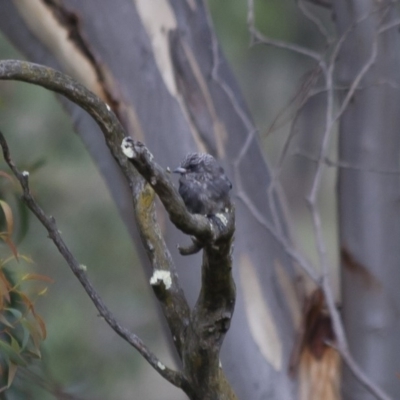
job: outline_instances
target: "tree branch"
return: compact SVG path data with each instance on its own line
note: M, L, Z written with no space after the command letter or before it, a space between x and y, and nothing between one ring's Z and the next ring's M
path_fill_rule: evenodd
M132 172L128 167L125 156L122 153L119 144L126 135L124 129L109 105L85 87L69 76L57 70L41 65L19 60L0 60L0 80L13 80L22 81L40 86L57 93L61 94L88 112L99 126L114 157L117 161L126 176L130 176Z
M296 44L274 39L267 37L257 30L255 26L254 9L254 0L248 0L248 8L247 19L248 29L250 33L251 37L251 44L262 44L271 46L291 51L301 55L309 57L316 61L320 64L323 60L323 57L319 53L302 46Z
M188 212L182 198L164 169L155 162L153 156L145 146L141 142L133 141L130 137L126 137L121 143L121 146L125 155L138 171L152 187L159 197L175 226L183 232L189 235L193 235L201 241L214 240L218 235L218 230L212 225L207 217L197 214L192 214Z
M165 367L143 344L138 338L119 325L96 293L87 279L85 272L63 242L56 227L54 219L46 217L31 195L29 190L27 174L20 173L10 159L6 142L2 140L5 156L23 188L25 201L49 232L50 236L86 290L101 314L117 333L133 344L156 370L170 382L184 390L191 399L204 399L211 395L232 399L236 398L219 365L219 354L223 339L230 325L235 302L235 287L232 276L232 246L235 223L234 206L212 217L190 214L165 170L153 161L153 157L144 145L127 137L121 125L109 106L83 86L64 74L47 67L20 61L0 61L0 79L14 79L36 84L62 94L88 112L100 127L110 150L129 182L132 192L136 220L143 243L153 268L153 274L150 283L162 306L176 346L184 365L183 373L173 371ZM174 224L183 232L194 236L204 250L202 270L202 288L195 308L191 314L179 283L172 258L162 236L156 217L154 202L154 192L158 195Z
M301 255L295 252L279 232L275 232L275 225L269 223L262 216L258 216L258 220L277 238L291 257L299 262L301 266L316 283L317 281L323 292L333 325L337 345L337 349L352 372L368 390L380 399L388 399L388 397L382 390L366 377L354 361L349 351L343 325L335 303L333 291L328 277L329 265L325 243L322 232L321 217L317 203L317 199L324 170L324 162L326 158L334 125L342 115L359 86L362 79L375 62L377 55L377 36L372 44L371 56L363 66L353 81L347 94L340 106L338 112L334 115L334 72L336 60L344 42L357 25L382 8L378 6L372 13L367 13L349 27L334 45L329 59L325 60L326 56L292 43L284 42L266 37L255 28L254 7L254 0L248 0L248 13L247 18L248 28L253 42L269 45L307 56L317 61L323 73L325 84L327 104L325 118L325 125L317 165L310 192L307 199L310 211L322 273L319 277ZM386 26L376 33L378 34L398 25L398 21L394 21L394 23ZM239 191L239 196L250 209L246 193ZM324 5L329 3L318 1L311 1L317 4ZM271 181L274 185L276 177Z
M85 266L79 263L62 238L56 224L54 217L48 217L32 196L29 185L29 172L25 171L21 172L12 161L8 145L2 133L0 131L0 144L2 148L4 159L19 182L23 192L23 200L29 209L34 213L37 218L46 229L51 239L79 281L101 315L112 329L121 337L135 348L143 357L158 373L172 384L184 390L188 388L188 384L182 373L173 370L165 366L147 347L139 337L120 324L105 304L94 288L87 276Z
M190 377L190 382L195 389L198 399L202 399L211 393L218 395L228 393L233 400L235 396L224 378L219 363L219 353L225 335L229 328L234 309L236 292L232 274L232 259L231 255L235 221L234 207L212 217L207 217L189 213L186 208L181 197L165 172L153 159L152 155L144 145L128 137L123 140L121 145L126 156L157 194L169 214L172 221L179 229L194 236L203 245L202 280L201 291L187 327L182 353L185 376Z
M312 4L314 4L322 7L328 9L332 9L332 1L330 0L305 0L308 2Z
M160 270L170 271L168 277L171 281L170 291L163 290L156 274L152 287L161 303L172 334L176 339L175 343L179 352L183 338L184 324L189 314L189 309L182 290L179 286L174 264L160 232L155 216L154 204L146 201L148 192L143 180L137 171L128 162L120 147L121 142L126 135L124 129L112 110L105 102L85 87L77 82L72 78L51 68L28 62L16 60L1 60L0 65L0 79L7 80L18 80L38 85L63 95L89 113L101 129L109 149L126 177L132 190L135 217L140 230L142 241L153 268L153 274Z

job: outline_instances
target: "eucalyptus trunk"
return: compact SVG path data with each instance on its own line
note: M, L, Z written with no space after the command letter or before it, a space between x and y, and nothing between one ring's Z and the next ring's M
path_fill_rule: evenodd
M372 62L371 67L366 74L340 121L339 161L351 167L339 169L338 202L339 206L342 283L343 319L351 351L355 359L370 378L394 398L398 398L400 391L399 369L400 351L400 321L399 317L400 303L400 225L399 178L400 114L398 109L400 102L400 37L398 28L383 30L400 17L398 6L388 1L380 2L361 0L336 0L334 4L339 35L347 34L338 62L338 86L349 86L364 67ZM374 399L353 376L349 370L344 369L343 399L361 400Z
M267 193L270 176L246 105L219 46L204 2L200 0L175 1L123 0L67 0L63 1L39 0L0 1L0 29L29 60L59 69L73 76L106 101L110 105L132 137L145 143L161 166L175 167L189 151L206 151L219 159L233 182L234 191L245 193L249 199L246 203L236 198L236 232L233 270L237 287L237 299L235 313L222 350L222 366L239 399L296 399L296 382L288 376L289 359L293 347L294 325L283 290L280 270L294 283L295 277L289 258L257 216L272 220ZM111 155L97 126L87 114L70 102L61 99L76 129L105 179L134 242L139 243L137 230L132 223L134 219L129 188ZM179 279L192 305L200 288L200 259L189 261L178 254L176 246L184 237L167 221L163 232L178 268ZM281 200L276 196L275 212L284 232L285 222L280 210ZM143 249L138 245L145 270L150 274Z

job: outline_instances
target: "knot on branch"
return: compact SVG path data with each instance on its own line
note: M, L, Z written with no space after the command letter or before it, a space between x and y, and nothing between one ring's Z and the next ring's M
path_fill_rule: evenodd
M125 137L121 144L121 148L124 154L131 160L136 159L144 166L145 165L149 166L153 160L154 157L143 143L139 141L135 141L129 137Z
M162 270L156 269L153 272L153 274L150 279L150 285L152 286L155 293L160 300L166 297L167 293L167 291L171 289L172 285L172 279L171 272L166 270Z

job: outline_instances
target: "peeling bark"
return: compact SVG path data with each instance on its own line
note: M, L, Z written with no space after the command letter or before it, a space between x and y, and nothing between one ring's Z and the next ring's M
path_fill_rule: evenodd
M180 100L172 95L160 70L145 23L132 1L122 0L111 2L104 0L66 0L58 3L78 16L81 35L85 38L95 58L110 75L107 88L127 114L117 108L116 112L131 136L146 143L162 166L175 165L188 151L204 150L218 155L228 175L240 179L243 190L250 195L252 204L265 218L272 218L266 190L270 181L269 172L263 157L250 116L236 83L218 46L203 1L170 2L179 30L201 73L203 88L195 86L196 94L200 99L207 92L212 100L212 107L203 100L201 106L206 116L206 123L196 121L197 128L180 102L187 103L183 95ZM296 383L287 374L294 329L289 308L280 286L275 286L276 278L274 263L277 259L291 280L295 280L295 273L284 249L262 225L246 204L236 201L236 222L238 227L235 242L235 255L232 272L238 284L235 315L222 349L221 359L224 370L239 399L295 399ZM137 241L138 235L135 226L129 188L111 156L98 129L88 116L70 103L64 103L80 135L105 178L122 216L133 238ZM271 320L282 347L280 362L274 364L261 354L249 326L247 307L239 280L246 279L245 265L241 265L242 254L246 254L255 269L262 297L268 305ZM21 51L31 60L66 71L69 67L37 32L33 31L27 22L23 20L14 3L0 3L0 28ZM177 267L178 273L189 302L194 305L201 278L197 269L187 267L187 260L179 255L175 245L183 238L170 223L162 231ZM148 275L152 273L142 249L141 256ZM223 87L231 89L237 104L233 104ZM258 340L268 343L270 333L266 331ZM217 80L212 73L218 55ZM203 136L199 141L193 134L196 128ZM278 213L284 227L284 219L278 208ZM218 132L228 132L226 139ZM213 119L213 107L218 120ZM74 69L79 69L80 64L74 64ZM205 132L212 125L213 130ZM196 117L192 107L192 117ZM245 272L239 275L239 269Z

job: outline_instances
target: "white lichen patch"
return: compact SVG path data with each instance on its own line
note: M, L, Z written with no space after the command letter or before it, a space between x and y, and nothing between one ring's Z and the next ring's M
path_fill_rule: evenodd
M85 272L87 271L87 266L83 264L79 264L79 269Z
M29 177L29 172L25 170L25 171L22 172L22 175L25 177Z
M224 226L226 226L228 222L228 220L224 214L220 213L216 214L215 217L216 217L221 221Z
M161 284L162 282L167 290L171 288L172 282L171 274L169 271L161 270L155 270L151 278L150 279L150 285L154 286L159 285Z
M131 138L127 137L125 138L124 138L121 144L121 149L125 156L131 159L135 157L135 152L133 148L133 143Z
M164 364L162 364L159 360L157 363L158 368L162 370L166 370L164 369L166 368Z

